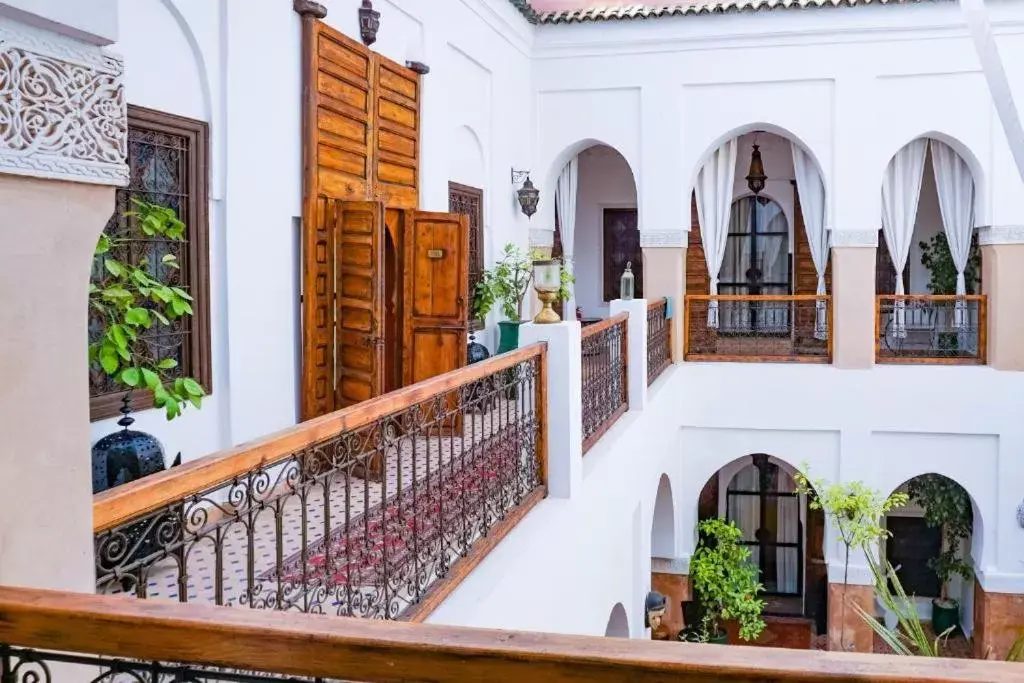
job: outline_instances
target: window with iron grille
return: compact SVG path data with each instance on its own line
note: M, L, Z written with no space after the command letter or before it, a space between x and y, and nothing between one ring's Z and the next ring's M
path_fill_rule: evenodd
M153 357L177 359L176 376L194 377L211 393L211 362L209 316L209 283L207 181L208 130L206 123L130 105L128 109L128 162L130 170L129 186L116 191L114 212L105 228L106 234L125 240L112 255L121 261L136 264L144 257L154 266L155 276L189 292L193 299L193 316L176 319L171 327L154 327L145 341L154 349ZM185 240L178 242L146 237L125 213L131 209L133 197L172 208L186 225ZM98 366L90 367L89 380L91 419L98 420L116 415L125 391ZM136 410L152 407L149 391L136 391L132 397L132 406ZM105 273L102 257L93 260L92 283L102 284ZM181 270L160 270L161 258L168 254L176 255ZM90 342L103 335L102 323L90 315L89 326Z
M471 299L484 270L483 213L483 193L481 189L449 182L449 212L466 215L469 221L468 293ZM481 329L482 325L478 320L472 319L472 305L468 309L470 329L474 330Z

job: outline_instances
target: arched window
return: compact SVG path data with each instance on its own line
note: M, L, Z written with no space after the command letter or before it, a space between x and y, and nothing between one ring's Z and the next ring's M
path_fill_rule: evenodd
M764 196L751 196L737 199L732 205L731 220L718 290L721 295L785 295L791 292L789 257L789 229L787 220L779 204ZM746 302L726 302L721 325L722 331L784 333L789 331L788 307L751 305Z
M750 561L759 568L766 595L787 596L803 594L803 546L800 513L800 499L791 476L763 454L753 455L753 462L734 476L727 486L727 520L735 522L743 533L743 542L751 551Z

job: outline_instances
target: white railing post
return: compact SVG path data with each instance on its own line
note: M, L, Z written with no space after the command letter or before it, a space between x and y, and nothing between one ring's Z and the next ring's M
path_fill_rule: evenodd
M630 410L642 410L646 406L647 398L647 299L622 300L618 299L610 302L610 316L624 312L628 313L627 362L627 381Z
M581 391L582 375L581 352L581 326L576 320L554 324L523 324L519 331L519 347L539 342L547 342L547 423L541 427L546 430L548 461L548 493L550 497L569 498L580 490L582 483L582 410Z

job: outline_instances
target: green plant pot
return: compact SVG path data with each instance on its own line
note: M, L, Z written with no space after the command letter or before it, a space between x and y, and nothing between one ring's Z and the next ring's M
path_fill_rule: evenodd
M948 600L949 605L940 605L938 600L932 600L932 626L936 635L939 635L951 628L960 626L960 606L958 602L954 600Z
M519 328L523 323L520 321L501 321L498 323L500 332L499 345L497 351L498 355L518 348L519 338Z
M723 632L719 634L710 636L707 642L709 644L728 645L728 634Z

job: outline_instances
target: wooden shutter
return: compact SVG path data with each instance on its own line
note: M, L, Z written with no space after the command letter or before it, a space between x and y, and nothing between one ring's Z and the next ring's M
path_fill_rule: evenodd
M631 270L634 276L634 290L636 298L643 298L643 262L638 225L637 209L603 209L603 299L606 303L619 298L621 291L621 277L628 262L631 264Z
M374 198L385 203L388 207L414 209L418 206L419 124L419 75L379 55L373 53L375 113L375 124L373 148L373 167Z
M371 156L374 109L372 86L374 71L371 54L362 46L320 22L316 22L315 85L315 146L316 194L342 199L368 199L372 169Z
M468 290L468 218L463 215L424 212L411 210L405 212L404 243L405 289L403 299L403 366L404 384L408 385L464 366L466 361Z
M334 271L334 249L335 201L324 198L315 200L313 221L307 221L303 234L304 269L303 304L303 336L301 414L303 420L331 412L335 409L334 379L334 296L335 292Z
M688 245L686 257L686 294L705 295L709 293L710 280L704 254L695 194L691 194L691 226L688 236Z
M384 350L383 330L384 288L383 229L384 206L377 202L338 202L336 214L336 265L337 281L336 330L337 366L336 403L338 408L343 408L379 395L383 392Z

